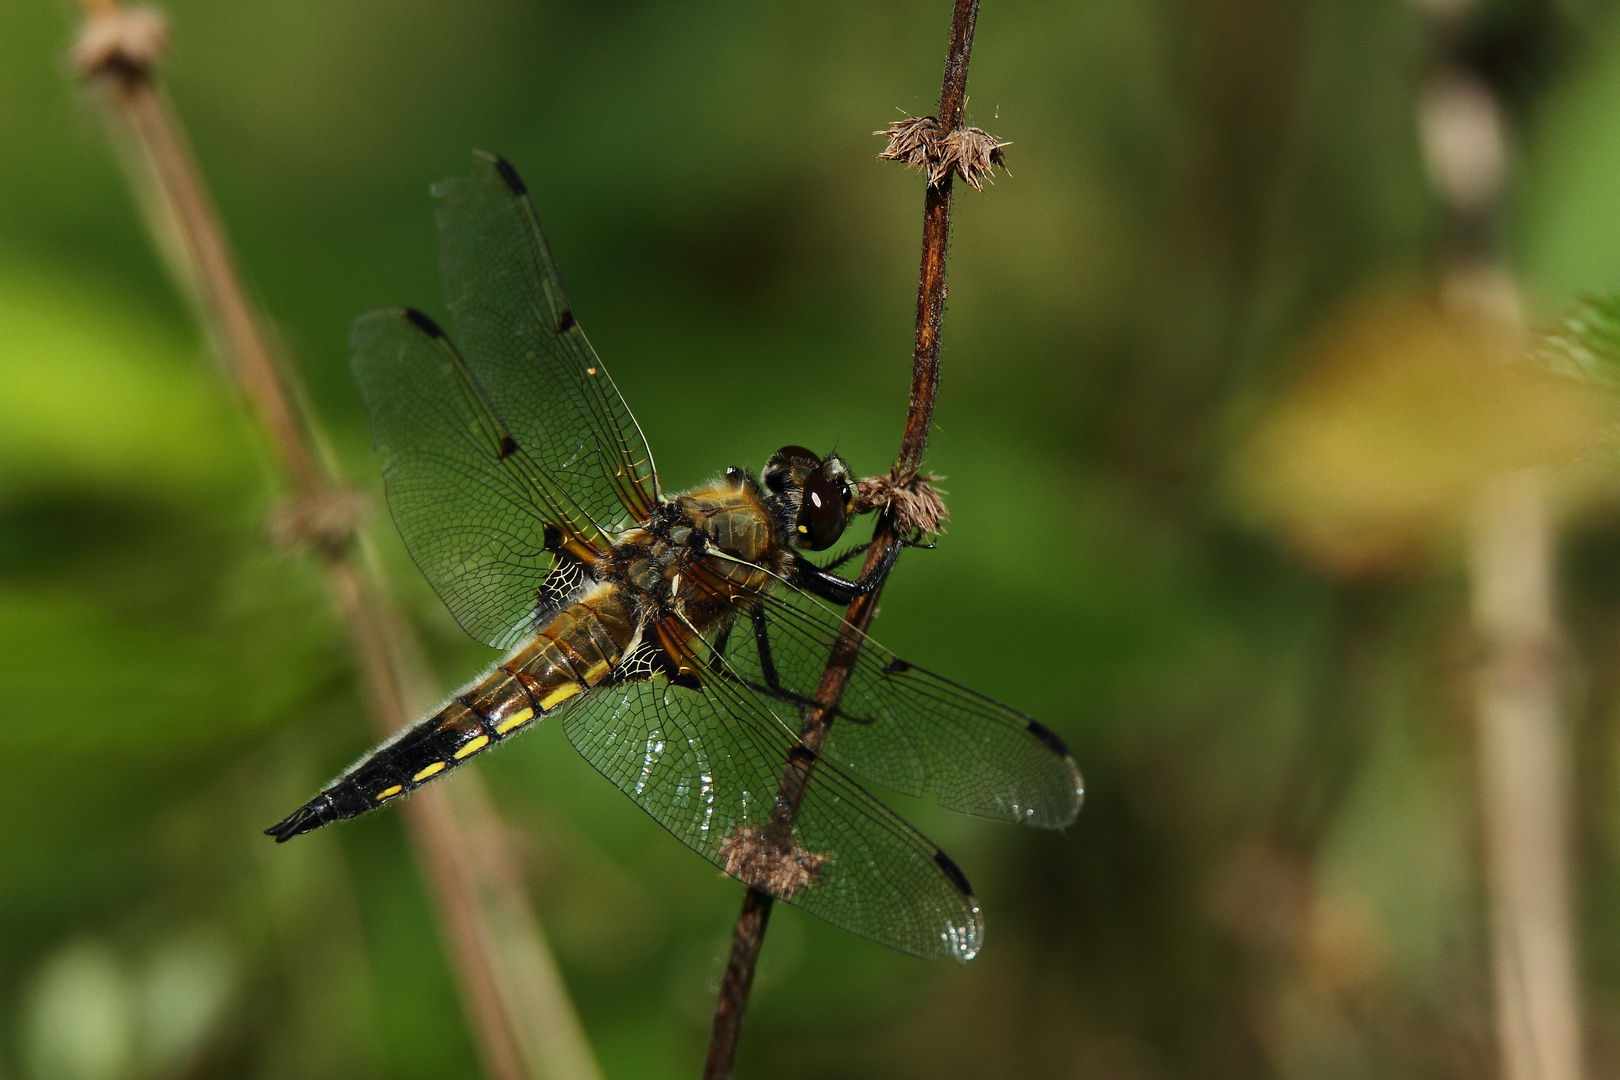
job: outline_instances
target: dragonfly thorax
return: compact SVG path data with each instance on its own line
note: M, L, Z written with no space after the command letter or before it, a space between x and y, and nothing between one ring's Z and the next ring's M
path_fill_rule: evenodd
M769 590L788 571L791 558L786 533L756 482L739 468L714 484L696 488L661 503L643 525L620 535L595 569L596 580L616 585L634 599L643 619L659 619L678 613L702 630L728 619Z

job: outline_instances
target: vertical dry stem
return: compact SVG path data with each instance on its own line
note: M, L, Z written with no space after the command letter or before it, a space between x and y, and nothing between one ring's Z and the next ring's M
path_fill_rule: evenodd
M114 0L82 0L87 23L78 53L82 74L102 87L111 112L132 144L131 178L162 250L264 428L300 502L331 500L339 489L313 448L260 323L242 287L223 232L173 112L151 80L150 69L163 43L163 28L154 12L122 10ZM514 858L474 776L462 778L459 814L446 787L424 789L403 808L418 863L430 886L443 937L486 1071L501 1080L596 1080L598 1071L522 889ZM383 735L405 726L430 696L412 692L402 662L416 651L408 631L358 562L352 530L305 538L323 559L329 588L362 672L373 727Z
M1582 1075L1576 983L1571 945L1566 837L1567 752L1560 726L1558 635L1551 605L1551 533L1543 475L1528 469L1494 479L1481 499L1471 541L1475 621L1487 654L1478 685L1478 752L1489 887L1501 1073L1505 1080L1577 1080Z
M1558 659L1560 637L1554 612L1553 525L1546 498L1547 478L1535 469L1493 477L1479 495L1469 537L1474 626L1484 653L1476 685L1479 786L1490 919L1499 1069L1502 1080L1579 1080L1583 1074L1581 1021L1570 917L1567 806L1570 795ZM1449 216L1450 236L1441 271L1444 300L1458 318L1498 325L1505 336L1523 334L1517 291L1498 255L1495 234L1508 158L1506 128L1500 103L1489 86L1453 54L1474 4L1424 0L1438 54L1420 98L1418 120L1429 177Z
M948 172L940 182L926 187L911 391L904 431L892 476L909 476L917 473L925 452L938 385L940 336L946 297L946 264L953 174ZM718 996L704 1074L706 1080L728 1080L732 1075L740 1028L772 904L770 895L750 888L735 929L732 951ZM799 737L808 748L817 752L828 735L832 711L841 697L860 647L860 635L867 629L876 610L882 585L850 604L845 619L856 631L841 633L816 689L814 706L807 709ZM959 131L963 126L967 80L979 0L955 0L938 117L942 132ZM862 578L875 572L900 539L891 514L886 512L879 518L862 569Z

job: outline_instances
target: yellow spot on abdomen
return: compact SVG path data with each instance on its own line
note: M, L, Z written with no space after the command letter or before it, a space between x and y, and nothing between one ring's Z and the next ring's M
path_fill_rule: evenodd
M412 777L412 782L420 782L436 775L441 772L447 767L445 762L440 761L429 765L421 770Z
M534 708L526 707L501 720L496 726L497 733L503 735L515 728L531 720L534 715Z
M610 662L603 660L591 666L585 673L584 678L585 683L592 686L596 685L605 676L612 666Z
M453 756L456 760L460 760L479 751L489 744L489 739L488 735L479 735L458 749Z
M577 682L571 682L558 687L542 699L540 703L543 710L549 711L557 705L582 691L583 685Z
M400 794L403 790L403 786L396 784L379 793L375 798L379 802Z

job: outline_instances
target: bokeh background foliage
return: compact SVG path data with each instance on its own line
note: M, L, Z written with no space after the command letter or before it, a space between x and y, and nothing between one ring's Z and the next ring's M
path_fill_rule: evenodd
M933 468L947 475L954 519L938 550L904 558L874 633L888 645L1038 715L1076 747L1091 789L1080 823L1062 837L1018 833L909 807L977 883L989 920L986 951L966 969L921 965L779 908L742 1043L745 1076L1475 1077L1492 1059L1466 687L1472 657L1449 499L1471 476L1454 455L1431 470L1432 444L1499 447L1503 389L1470 389L1472 411L1432 431L1377 355L1433 359L1418 387L1446 413L1455 345L1421 302L1441 224L1424 182L1412 117L1424 32L1409 0L1043 0L982 10L969 120L1011 141L1012 178L959 198ZM77 19L64 1L7 0L0 37L0 966L0 1077L17 1078L468 1076L477 1066L398 821L387 813L277 849L258 834L366 745L354 680L314 569L265 540L275 488L265 455L151 250L97 122L61 59ZM932 108L949 5L305 0L260 6L173 0L176 43L164 72L247 270L351 477L376 481L344 345L354 315L384 303L439 307L428 185L484 146L511 157L529 181L585 325L653 442L666 486L679 487L792 442L839 449L864 473L887 465L905 406L921 196L916 177L874 162L873 128ZM480 765L518 837L537 904L608 1075L693 1075L740 890L679 847L577 758L557 731L543 731ZM1620 288L1620 12L1607 0L1489 0L1472 49L1511 101L1520 136L1508 236L1544 323L1582 294ZM1516 428L1533 453L1564 460L1562 576L1576 761L1580 953L1596 1071L1620 1064L1620 839L1615 728L1620 650L1620 498L1612 485L1611 401L1560 384ZM465 679L491 658L460 635L384 527L382 559L428 637L440 679ZM1337 438L1395 456L1346 459Z

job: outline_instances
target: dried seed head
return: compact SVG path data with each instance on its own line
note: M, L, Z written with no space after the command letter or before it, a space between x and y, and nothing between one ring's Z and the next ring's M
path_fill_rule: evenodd
M950 516L941 491L933 486L933 482L943 478L932 474L914 473L906 478L892 474L857 480L854 513L865 513L877 509L887 509L893 516L896 529L902 533L918 531L931 534L940 532L942 523L949 520Z
M899 161L924 173L930 185L937 185L954 172L976 190L981 190L984 182L992 179L993 167L1007 168L1002 148L1009 145L975 126L943 133L935 116L906 117L873 134L888 137L889 143L879 155L879 159Z
M748 884L789 901L800 890L817 882L830 855L806 853L790 834L784 843L772 837L771 830L742 826L723 839L720 852L726 872Z
M351 488L334 485L314 494L297 497L282 504L271 513L267 525L272 541L280 547L290 550L307 545L323 549L342 547L370 510L370 499L364 492Z
M169 42L169 29L165 17L153 7L113 7L89 17L71 52L71 61L79 74L86 77L104 71L121 69L127 73L144 73L150 70L166 49Z

